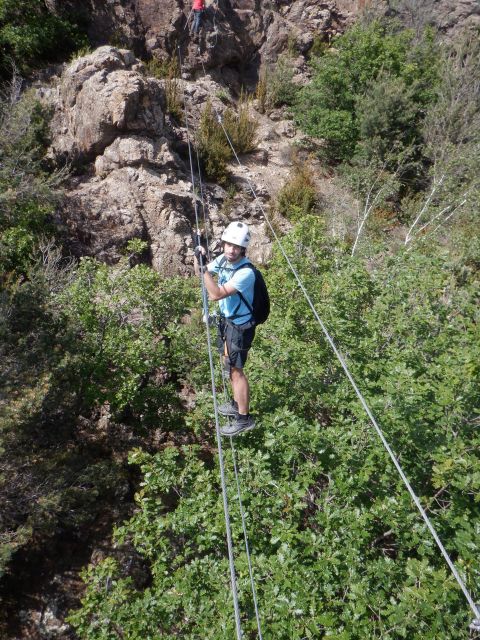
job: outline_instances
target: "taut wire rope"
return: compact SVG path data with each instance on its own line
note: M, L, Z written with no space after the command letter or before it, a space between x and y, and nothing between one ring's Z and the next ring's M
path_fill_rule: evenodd
M212 351L212 344L210 328L208 320L208 304L204 281L201 272L200 277L202 292L202 296L203 312L206 320L206 329L212 393L214 408L216 435L221 481L223 505L226 529L228 554L231 584L234 609L237 640L242 640L242 632L239 607L237 585L233 553L233 546L226 485L222 443L221 440L218 407L215 380L215 372ZM196 200L192 156L190 138L190 132L188 122L188 113L184 82L183 85L183 97L184 111L187 134L192 186L192 192L194 203L197 243L200 244L200 234L198 212ZM180 47L178 47L178 53L181 73L183 67Z
M480 610L463 581L431 522L426 512L422 506L411 485L368 405L357 385L344 359L319 315L304 285L286 252L260 201L250 180L247 175L246 180L255 200L259 205L266 221L288 265L308 303L314 316L319 324L325 337L341 365L356 394L390 457L417 508L463 593L475 617L471 627L480 626ZM223 123L222 117L212 104L220 125L236 160L240 168L244 168L241 162ZM206 76L205 66L202 61L203 72Z
M200 162L199 154L197 146L195 146L196 157L197 163L197 169L199 185L200 194L200 198L202 206L204 227L206 244L207 257L210 262L210 249L209 247L210 243L208 229L207 215L204 194Z

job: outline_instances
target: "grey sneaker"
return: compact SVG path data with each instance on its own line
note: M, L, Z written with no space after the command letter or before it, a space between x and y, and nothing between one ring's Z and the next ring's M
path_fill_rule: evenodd
M231 400L218 406L218 410L220 414L224 416L228 416L237 417L238 415L238 405L236 401Z
M223 436L227 436L231 437L254 428L255 426L255 420L250 414L246 415L237 414L236 419L231 421L229 424L221 428L220 432Z

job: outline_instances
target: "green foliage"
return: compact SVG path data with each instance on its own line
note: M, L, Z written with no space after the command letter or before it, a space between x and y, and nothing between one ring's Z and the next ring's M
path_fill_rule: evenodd
M231 97L230 92L227 88L223 88L219 89L216 93L216 97L220 100L225 104L229 104L231 101Z
M415 104L413 88L407 86L403 78L391 77L380 75L367 89L366 93L357 97L356 104L356 115L357 119L361 152L368 158L376 157L381 161L391 157L395 161L406 148L410 148L418 139L418 131L417 126L419 106Z
M50 231L47 224L48 218L53 212L60 195L59 186L64 177L64 172L54 171L47 172L43 159L48 140L47 133L50 114L30 92L20 95L18 78L14 78L7 92L0 100L0 156L2 160L0 167L0 270L4 275L11 274L25 273L32 263L33 250L40 237Z
M295 161L289 178L278 194L277 203L278 212L288 219L295 222L304 217L317 212L319 205L319 197L312 170L310 166L305 162L298 161Z
M159 60L155 58L151 58L145 65L147 75L151 76L164 81L165 87L166 109L175 119L180 119L182 115L182 109L179 84L180 78L180 71L177 58L173 57L167 60Z
M291 54L281 54L274 66L262 68L256 90L256 97L259 103L260 111L262 112L285 105L289 106L293 104L298 91L298 87L293 81L294 71L292 61Z
M0 4L0 76L8 76L12 71L11 67L12 63L23 72L28 72L31 68L36 67L43 62L58 60L72 51L86 45L86 37L82 32L82 21L79 14L63 17L52 13L41 0L3 0Z
M379 440L311 314L291 273L278 253L267 275L273 302L271 319L257 333L248 370L260 427L235 441L264 638L285 640L328 637L360 639L467 639L470 612ZM390 260L373 275L336 245L325 240L320 219L308 216L285 239L285 247L307 287L320 314L338 344L435 525L471 588L480 568L478 556L480 484L477 471L480 446L477 430L479 369L478 308L479 285L471 271L458 278L458 266L439 256L409 253ZM107 638L217 638L235 635L217 462L210 450L214 430L210 400L198 394L191 427L207 439L207 446L169 447L153 456L135 450L130 462L140 465L143 477L136 516L115 531L116 544L132 543L150 564L152 584L140 590L111 558L85 572L87 587L81 608L69 619L84 640ZM233 474L232 452L224 450L244 634L255 636L255 623ZM186 369L186 383L208 389L208 372L190 377ZM192 340L199 328L192 323Z
M256 148L256 135L258 124L251 116L250 111L250 101L248 96L241 94L236 114L232 109L227 109L224 114L224 125L227 132L237 153L244 154L251 152Z
M231 156L231 150L220 126L216 118L211 102L207 102L201 116L197 137L197 145L204 167L205 173L208 178L224 184L226 182L228 174L227 164Z
M428 32L421 44L415 44L413 33L405 30L395 34L387 25L376 22L366 25L358 24L336 40L333 47L314 61L314 75L311 83L300 91L295 109L297 123L310 135L325 140L324 154L331 160L344 160L354 152L358 142L376 134L384 134L397 145L406 134L401 126L404 116L403 108L407 105L409 114L413 118L407 130L407 138L418 140L422 111L425 106L434 99L437 79L436 52L432 37ZM380 78L384 84L383 90L377 83ZM375 104L375 112L370 110L370 104ZM402 86L407 90L402 96ZM393 106L393 113L388 112Z
M174 279L163 281L146 265L138 265L130 269L125 263L114 269L89 259L82 259L75 281L60 294L58 301L68 330L67 339L73 358L70 366L75 367L82 385L81 396L86 405L108 403L113 413L127 409L144 425L155 423L163 413L165 420L175 421L175 396L168 372L172 370L166 328L172 318L173 322L187 309L178 291L186 291L181 282Z
M0 574L11 572L16 555L30 551L41 552L55 536L88 531L102 511L102 518L126 499L128 489L125 455L133 436L137 441L151 429L182 430L182 411L176 388L175 372L184 350L181 318L194 302L191 284L183 280L164 281L145 265L128 268L131 255L113 269L87 258L77 266L62 258L61 253L51 245L41 245L41 252L22 278L10 278L0 295L0 341L2 352L0 371L0 389L3 400L0 409L0 498L3 506L0 527ZM137 240L129 244L128 251L142 251L145 244Z
M222 127L219 122L210 101L208 101L202 113L197 134L197 144L207 177L220 183L226 183L228 175L227 163L232 158L233 154ZM255 138L258 125L250 116L248 99L242 96L239 104L237 113L228 107L223 114L223 126L233 146L238 154L248 153L255 149Z
M162 80L172 75L176 75L176 71L178 67L178 65L175 58L158 60L160 59L152 57L145 63L145 69L148 76L151 76L157 79Z

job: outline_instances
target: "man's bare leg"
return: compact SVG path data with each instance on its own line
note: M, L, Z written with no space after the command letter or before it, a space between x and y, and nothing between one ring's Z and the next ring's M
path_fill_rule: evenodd
M248 380L245 375L243 369L231 367L230 372L230 376L234 400L237 402L239 414L246 415L249 413L249 385Z

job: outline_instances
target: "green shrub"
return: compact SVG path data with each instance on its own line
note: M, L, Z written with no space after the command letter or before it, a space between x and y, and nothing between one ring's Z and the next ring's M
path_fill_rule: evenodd
M321 35L315 35L314 38L313 43L311 47L308 52L308 56L310 60L323 56L327 52L329 47L327 43Z
M197 134L197 147L204 166L205 173L207 177L220 183L225 183L228 175L227 164L231 157L231 150L225 137L223 131L216 118L211 102L208 101L202 113Z
M180 119L183 113L179 86L180 72L178 61L176 57L165 60L159 60L153 57L145 63L146 74L160 80L164 80L165 86L166 109L175 119Z
M231 96L229 90L226 88L220 88L216 93L216 97L220 100L225 104L229 104L231 101Z
M287 640L338 638L386 640L468 640L471 613L357 399L325 340L279 250L267 275L273 305L268 324L259 329L251 355L249 377L260 426L235 444L264 638ZM304 217L283 243L374 411L382 416L382 427L444 542L472 588L480 566L477 551L480 484L478 416L479 352L477 321L478 282L469 276L462 284L454 277L455 265L432 255L405 254L390 260L373 275L326 238L320 219ZM216 639L235 637L217 459L207 453L214 437L211 401L199 393L210 384L206 370L198 383L197 409L188 417L194 431L203 435L202 446L168 447L152 456L136 449L129 460L141 468L143 481L134 516L115 530L116 545L130 541L149 565L153 582L141 590L111 557L84 572L86 589L82 605L69 619L83 640L172 637ZM224 452L243 631L246 637L256 637L256 627L230 448Z
M32 91L19 96L19 88L15 78L10 89L0 102L0 180L0 271L4 274L8 272L25 273L34 259L33 250L40 237L53 231L47 223L61 195L59 186L65 176L63 172L48 170L43 159L48 141L48 124L51 114L38 102Z
M277 206L278 212L288 219L294 222L305 216L315 213L319 205L319 198L312 170L306 162L302 162L296 161L292 170L289 178L279 193L277 200Z
M292 64L292 60L290 54L281 54L274 65L262 67L256 89L256 97L259 103L261 113L267 110L285 105L291 106L294 102L298 91L298 86L293 82L294 70Z
M438 65L437 52L432 35L428 32L420 43L414 43L414 34L409 31L394 32L387 23L373 22L366 26L358 24L336 40L333 47L322 56L313 61L314 73L312 82L299 92L294 109L296 121L309 135L326 140L324 150L328 159L335 161L348 159L354 151L359 140L367 140L372 131L385 137L385 146L403 144L405 137L418 143L420 139L421 116L426 106L435 99L435 87L438 81ZM383 92L378 84L379 78L383 84ZM408 124L406 133L402 128L402 124ZM393 114L386 116L392 107ZM407 115L414 116L407 122Z
M250 116L250 101L246 96L241 95L236 114L231 108L226 110L223 117L223 123L228 134L237 153L242 154L248 153L252 151L256 148L256 132L259 124Z
M233 153L220 123L210 101L206 105L202 113L197 134L197 146L208 178L224 184L228 176L227 163L233 157ZM224 111L222 118L223 126L237 153L241 154L251 152L255 147L255 136L258 124L250 118L248 100L242 98L238 107L238 114L229 108Z
M83 22L79 15L73 15L64 17L53 14L42 0L3 0L0 4L0 76L10 76L12 62L23 72L28 72L31 68L38 67L42 62L60 60L74 50L87 44Z

